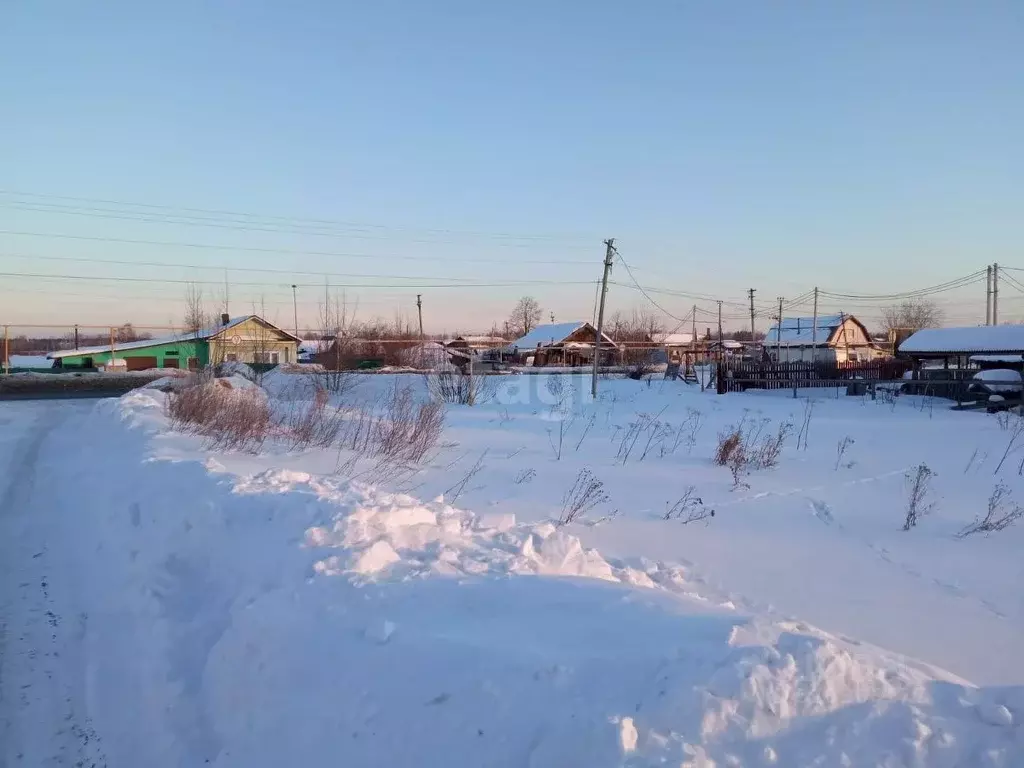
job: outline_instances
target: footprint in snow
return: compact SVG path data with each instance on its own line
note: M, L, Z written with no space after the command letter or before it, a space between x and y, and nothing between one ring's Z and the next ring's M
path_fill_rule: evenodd
M828 504L820 500L810 499L810 505L815 516L825 524L830 525L834 522L834 517Z

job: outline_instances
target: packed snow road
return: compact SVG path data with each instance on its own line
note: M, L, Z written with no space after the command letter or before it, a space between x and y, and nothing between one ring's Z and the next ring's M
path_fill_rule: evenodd
M77 452L88 449L76 427L94 403L78 401L42 401L27 403L0 403L0 767L57 765L80 766L105 766L102 747L89 719L86 693L87 671L83 663L82 642L89 616L75 609L76 557L63 520L80 511L59 505L55 491L62 478L62 463L67 451Z

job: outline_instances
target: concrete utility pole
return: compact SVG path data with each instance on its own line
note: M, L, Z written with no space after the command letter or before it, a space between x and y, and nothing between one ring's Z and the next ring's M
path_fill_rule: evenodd
M751 344L753 349L755 342L755 318L754 299L755 289L751 287L748 291L750 306L750 320Z
M597 395L598 370L603 327L608 277L613 264L614 246L614 238L610 238L604 241L606 248L603 270L595 343L592 377L592 397L596 399Z
M999 270L998 264L996 262L992 267L992 325L998 325L998 294L999 290L998 286Z
M816 349L817 341L817 329L818 307L818 288L817 285L814 289L812 333L812 358L811 362L814 363L817 361Z
M992 324L991 319L992 309L992 266L988 265L986 268L986 310L985 325L987 326Z
M778 297L779 307L778 314L777 337L777 343L776 347L777 351L777 362L781 362L781 338L783 315L783 307L784 297Z
M291 286L293 294L293 308L294 330L295 335L298 339L299 335L299 329L297 317L297 295L296 293L297 287L294 283Z

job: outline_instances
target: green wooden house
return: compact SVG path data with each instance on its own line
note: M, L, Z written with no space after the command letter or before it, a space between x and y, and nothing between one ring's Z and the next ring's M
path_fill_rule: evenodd
M105 345L53 352L48 357L55 360L55 367L69 369L91 369L110 365L111 360L122 361L127 370L142 370L152 368L166 368L197 369L212 363L234 361L264 365L293 362L297 361L297 349L300 339L254 314L233 319L223 316L219 325L198 331L178 335Z

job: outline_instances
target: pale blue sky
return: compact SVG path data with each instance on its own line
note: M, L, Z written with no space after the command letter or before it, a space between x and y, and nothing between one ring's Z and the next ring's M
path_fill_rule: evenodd
M0 230L220 245L205 249L0 234L0 272L222 279L221 272L32 260L25 256L58 256L489 280L555 280L558 285L474 289L406 288L358 291L361 315L414 312L414 294L423 292L428 329L485 328L502 319L516 296L532 292L561 320L591 316L594 288L570 283L598 278L603 237L614 236L643 283L739 301L751 285L765 303L821 285L836 291L886 293L942 282L998 261L1019 266L1024 220L1024 2L897 2L478 2L9 2L0 7L0 190L351 222L330 235L284 234L112 218L108 204L0 194ZM0 316L10 322L167 322L180 317L180 284L106 284L0 277ZM231 281L275 284L232 288L236 308L262 294L290 320L290 282L320 284L324 278L234 271ZM984 287L951 296L950 319L982 318ZM374 259L230 251L235 246L367 254ZM644 304L637 292L614 285L609 299L618 310ZM321 290L301 289L302 324L312 320ZM679 316L690 309L689 299L662 296L658 302ZM546 258L592 264L542 264Z

